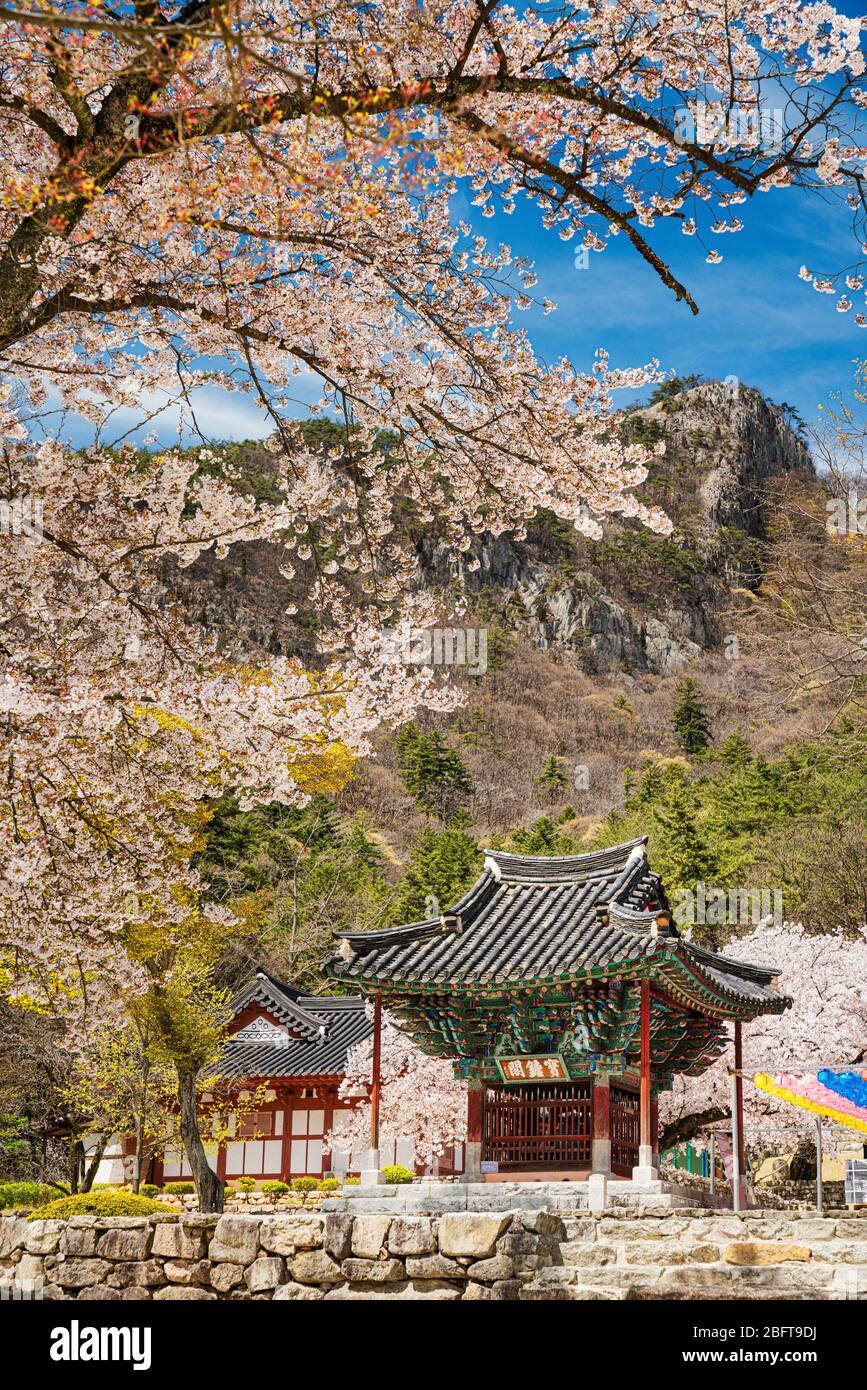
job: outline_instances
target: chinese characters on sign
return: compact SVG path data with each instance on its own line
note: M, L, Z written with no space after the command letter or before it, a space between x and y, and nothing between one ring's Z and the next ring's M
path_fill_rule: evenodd
M568 1081L569 1073L561 1056L557 1055L527 1056L496 1059L505 1082L557 1081Z

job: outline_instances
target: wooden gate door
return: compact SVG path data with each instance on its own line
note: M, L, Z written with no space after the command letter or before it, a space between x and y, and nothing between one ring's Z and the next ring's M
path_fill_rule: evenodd
M580 1169L589 1167L591 1158L592 1122L592 1083L588 1081L573 1081L558 1085L530 1083L512 1087L501 1085L488 1086L485 1097L482 1158L496 1162L501 1170L525 1170L543 1167L554 1169Z

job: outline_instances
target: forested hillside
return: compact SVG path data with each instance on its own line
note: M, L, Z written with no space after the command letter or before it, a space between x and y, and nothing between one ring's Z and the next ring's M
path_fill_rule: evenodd
M835 592L852 585L862 563L861 548L829 541L826 525L829 479L818 477L794 413L742 385L673 381L655 389L651 402L628 413L624 428L634 439L665 444L648 485L675 523L670 537L660 537L628 522L613 522L600 541L587 540L544 513L531 519L522 538L483 538L458 559L437 538L415 531L410 505L403 520L418 553L418 585L440 599L444 626L468 633L468 662L441 670L462 700L449 714L420 713L398 735L380 735L375 758L357 763L346 785L299 811L275 806L245 813L222 803L210 823L202 862L216 897L242 913L249 928L224 963L225 977L234 982L258 959L308 989L327 988L318 969L337 926L360 928L430 916L456 901L478 872L486 845L539 854L573 853L648 833L652 860L673 895L700 882L721 889L774 892L787 917L854 930L867 916L867 858L863 830L867 751L860 735L857 692L844 681L807 676L816 639L813 584L820 570ZM274 550L254 544L222 562L207 554L178 579L223 643L302 654L318 618L304 603L305 575L283 580ZM269 488L267 457L254 447L231 446L229 464L260 494ZM778 602L780 576L799 567L806 589ZM718 942L731 934L725 924L696 926L697 933ZM485 670L473 669L473 642L485 636ZM315 427L323 448L334 446L326 421Z

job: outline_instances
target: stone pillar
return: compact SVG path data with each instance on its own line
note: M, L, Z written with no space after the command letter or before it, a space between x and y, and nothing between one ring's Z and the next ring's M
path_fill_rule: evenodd
M385 1180L380 1168L380 1151L376 1149L367 1149L366 1154L365 1165L360 1174L360 1186L365 1187L375 1186L383 1184Z
M594 1078L591 1150L591 1173L611 1176L610 1102L610 1087L608 1077Z
M471 1077L468 1081L467 1104L467 1137L464 1149L464 1169L462 1182L478 1182L482 1180L481 1163L482 1153L484 1096L484 1083Z

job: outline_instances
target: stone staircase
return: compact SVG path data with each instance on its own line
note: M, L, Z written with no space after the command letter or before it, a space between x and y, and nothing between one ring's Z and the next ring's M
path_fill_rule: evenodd
M571 1213L560 1211L566 1237L555 1244L554 1262L539 1267L519 1293L526 1301L762 1299L867 1299L867 1214L751 1212L698 1212L693 1209L608 1212L594 1216L577 1209Z

